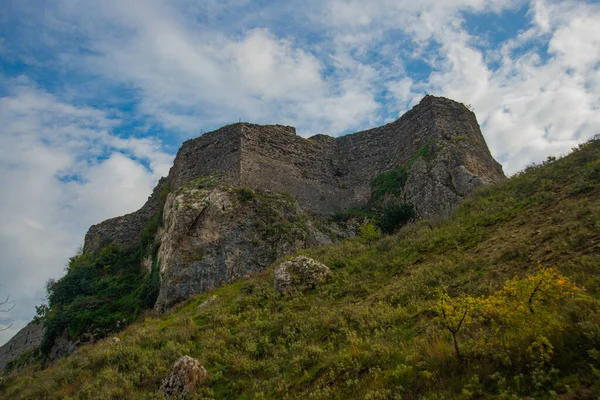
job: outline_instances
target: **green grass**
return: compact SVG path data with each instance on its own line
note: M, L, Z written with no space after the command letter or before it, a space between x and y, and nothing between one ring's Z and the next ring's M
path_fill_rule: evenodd
M565 158L530 167L523 172L496 185L479 189L447 219L421 220L373 243L370 248L357 239L301 252L331 267L333 279L309 292L280 296L273 288L273 267L253 277L195 297L169 314L158 317L148 315L118 334L120 343L104 340L80 348L72 356L42 370L38 364L6 377L0 388L1 398L74 398L123 399L162 398L157 389L173 362L184 354L199 359L211 376L192 398L245 399L368 399L585 398L596 399L600 393L600 140L581 146ZM466 297L488 302L506 298L505 282L520 277L513 286L535 278L539 265L554 266L579 289L576 295L560 297L555 304L540 299L534 314L516 312L503 318L479 310L456 334L463 360L457 359L451 336L439 314L440 288L456 305ZM200 311L198 305L215 294L218 300Z

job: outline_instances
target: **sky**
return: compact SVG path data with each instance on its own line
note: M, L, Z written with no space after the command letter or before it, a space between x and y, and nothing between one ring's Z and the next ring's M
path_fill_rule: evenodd
M49 278L61 278L69 258L76 253L90 224L139 209L160 177L167 174L180 143L231 122L276 123L296 126L298 134L306 137L318 133L339 136L393 121L429 94L448 97L473 107L492 153L509 175L550 155L562 155L600 131L600 3L592 1L510 0L254 0L3 0L0 9L0 293L0 297L11 295L16 307L9 313L0 313L0 326L13 325L0 335L2 345L32 318L35 306L45 301L45 284Z

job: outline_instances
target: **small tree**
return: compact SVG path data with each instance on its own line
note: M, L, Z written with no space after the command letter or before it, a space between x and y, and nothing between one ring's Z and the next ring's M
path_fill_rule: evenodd
M363 240L368 244L369 248L371 248L371 243L375 240L379 239L381 236L381 230L377 226L373 220L374 219L365 220L360 227L360 235Z
M462 296L452 300L445 291L441 291L439 295L438 312L441 317L441 321L445 328L449 331L452 336L454 349L457 357L463 363L463 359L458 344L457 335L461 328L471 323L471 318L470 314L474 307L476 302L476 300L469 296Z
M0 302L0 313L4 312L8 312L12 310L15 306L15 302L10 299L10 294L5 300L1 301ZM9 329L12 325L11 323L10 325L2 327L0 327L0 332Z

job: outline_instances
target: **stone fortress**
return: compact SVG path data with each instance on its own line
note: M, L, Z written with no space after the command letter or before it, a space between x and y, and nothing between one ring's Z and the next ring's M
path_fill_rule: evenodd
M476 187L498 181L504 177L501 166L492 157L481 133L475 115L462 104L445 98L427 95L420 103L397 120L384 126L335 138L324 135L316 135L307 139L297 136L293 127L277 125L233 124L184 142L177 155L167 178L161 179L147 202L139 211L92 226L86 235L84 251L95 251L103 242L112 241L123 246L135 245L146 222L160 208L159 193L164 184L176 189L193 179L217 173L224 174L229 185L291 194L305 211L325 216L350 208L359 208L365 205L371 196L373 178L379 174L407 164L426 145L437 155L433 161L418 160L412 165L404 191L404 200L413 204L419 216L445 215Z

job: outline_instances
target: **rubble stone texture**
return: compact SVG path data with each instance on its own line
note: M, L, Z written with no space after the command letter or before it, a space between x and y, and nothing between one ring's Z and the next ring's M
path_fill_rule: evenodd
M324 282L331 273L330 269L325 265L305 256L299 256L289 261L282 263L276 267L274 274L274 288L281 294L294 291L302 291L313 288Z
M0 371L4 370L8 362L18 357L25 352L38 348L42 340L44 331L42 322L32 321L22 329L4 345L0 349Z
M160 391L166 396L179 399L184 399L194 392L197 386L205 382L208 377L208 373L204 367L200 365L198 361L188 356L183 356L175 362L168 376L163 381L160 387Z

